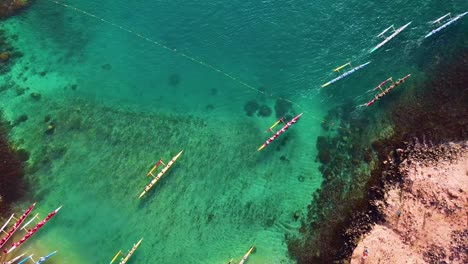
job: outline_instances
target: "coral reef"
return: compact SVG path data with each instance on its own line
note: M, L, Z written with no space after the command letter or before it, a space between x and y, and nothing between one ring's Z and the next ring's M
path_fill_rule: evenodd
M27 121L28 120L28 116L25 114L20 115L16 120L15 118L15 120L12 125L12 126L16 126L22 123Z
M254 112L255 114L259 107L259 106L258 102L255 100L250 100L244 105L244 109L246 113L247 116L253 116Z
M284 117L288 114L292 114L292 104L291 102L279 99L277 99L274 106L276 118L280 119L278 118ZM291 119L289 118L290 119L285 119L287 120Z
M4 214L9 212L11 203L21 198L25 190L25 183L23 182L24 170L23 161L29 160L29 153L22 149L17 150L9 145L7 134L7 128L10 126L2 120L0 124L0 195L1 199L0 204L0 211Z
M41 98L41 94L34 92L30 94L31 98L35 100L36 101L40 100Z
M31 1L25 0L3 0L1 1L0 2L0 19L4 19L17 13L21 10L29 6Z
M0 63L5 63L9 60L10 56L11 55L7 52L4 52L0 53Z
M23 54L15 49L10 43L11 41L15 41L15 36L8 36L4 30L0 30L0 74L2 74L8 72L15 61L17 59L23 56ZM0 87L0 91L2 90Z

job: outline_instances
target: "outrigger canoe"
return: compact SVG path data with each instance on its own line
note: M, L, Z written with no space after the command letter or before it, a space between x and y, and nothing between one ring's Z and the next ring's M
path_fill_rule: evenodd
M180 156L183 152L183 150L182 150L168 162L168 164L159 172L157 176L155 176L153 180L145 187L144 191L140 194L139 199L145 195L160 179L169 169L176 161ZM162 161L160 160L150 171L147 175L147 176L152 175L153 177L152 173Z
M24 253L20 255L7 262L3 262L6 264L11 264L15 262L19 259L25 255L25 253Z
M255 247L253 246L251 246L251 247L248 251L243 257L241 261L240 260L239 264L244 264Z
M12 246L8 251L4 249L4 253L9 253L22 244L27 240L33 235L42 227L60 210L62 206L60 206L60 207L48 214L46 218L40 222L32 229L27 231L27 233L22 239L17 242L12 244Z
M14 215L13 213L10 217L0 229L0 233L4 231L5 228L14 217Z
M412 74L409 74L407 75L395 82L393 82L392 78L390 78L383 82L373 90L381 89L381 92L375 96L372 100L365 104L365 106L369 107L370 106L376 102L378 100L387 94L393 89L397 86L401 84L407 80L411 75ZM387 82L392 81L392 83L389 87L384 90L382 90L382 88Z
M296 123L298 119L302 116L303 113L300 114L292 119L291 121L287 123L278 131L263 144L263 145L258 148L258 151L260 151L273 141L281 134L287 130L292 124ZM281 122L282 122L282 119L281 119L278 121L271 127L266 131L271 131L275 126Z
M143 239L142 237L132 248L128 254L127 254L125 258L123 258L119 264L125 264L130 258L134 253L141 243Z
M24 221L34 208L36 204L36 202L29 207L17 221L9 232L7 232L7 235L3 238L1 239L0 244L0 248L4 246L5 244L11 237Z
M323 88L340 80L344 78L361 69L371 63L370 61L353 68L350 70L344 73L332 80L326 83L321 86ZM343 68L347 66L348 66L352 67L350 62L347 63L333 70L334 72L338 72Z
M132 248L125 257L126 258L122 258L122 260L118 263L121 264L125 264L129 260L141 243L143 239L142 237L136 244L134 244ZM120 254L122 254L122 252L120 249L119 251L113 258L110 263L111 264L115 261Z
M33 255L31 255L29 256L17 263L18 264L22 264L29 260L30 258L31 260Z
M461 14L460 14L454 18L449 20L449 21L437 28L433 30L424 37L427 38L435 34L444 29L453 23L460 19L467 14L468 14L468 12L466 12ZM448 16L450 16L450 13L447 14L432 22L432 24L438 23L442 20Z
M54 255L59 251L55 251L43 257L39 258L40 259L36 262L34 263L37 264L41 264Z
M375 51L384 45L392 39L397 35L402 32L405 28L411 24L413 22L410 22L405 25L401 27L396 30L389 36L375 47L369 51L371 53ZM393 25L392 25L377 36L378 37L382 37L385 32L392 28L394 29Z

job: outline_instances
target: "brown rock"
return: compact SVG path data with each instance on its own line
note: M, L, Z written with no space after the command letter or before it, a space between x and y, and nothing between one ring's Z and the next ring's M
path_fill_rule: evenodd
M0 62L5 62L9 60L10 56L11 55L7 52L4 52L0 53Z

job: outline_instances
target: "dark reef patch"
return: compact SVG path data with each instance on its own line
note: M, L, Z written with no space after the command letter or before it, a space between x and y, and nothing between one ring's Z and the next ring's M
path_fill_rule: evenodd
M20 115L17 119L16 118L12 125L15 126L16 126L22 123L27 121L28 120L28 116L25 114Z
M271 108L266 105L261 105L258 110L258 111L257 115L261 117L269 117L272 113L272 112Z
M0 194L1 198L0 203L0 211L4 214L10 211L10 204L20 199L25 192L25 185L23 177L24 175L24 170L23 161L29 159L29 153L22 149L16 150L11 147L8 142L7 133L8 124L3 121L0 121Z
M318 159L321 163L319 168L324 178L321 188L314 194L308 209L307 219L303 221L299 231L304 236L300 238L288 237L288 251L300 263L343 263L347 262L360 237L371 229L375 223L381 223L385 221L379 211L379 203L384 197L384 185L401 184L402 179L396 169L414 145L421 144L429 145L451 141L460 141L468 139L468 92L466 84L468 83L468 49L462 48L449 60L441 62L432 69L426 69L427 76L433 76L429 80L417 87L405 90L405 97L399 97L390 104L380 105L386 111L383 115L377 111L370 111L363 117L353 117L351 114L355 104L343 105L330 111L321 127L331 134L317 139ZM383 130L388 124L394 128L393 133L389 134ZM384 124L381 129L375 128L378 123ZM437 256L427 256L433 258Z
M112 69L112 66L108 63L104 64L100 67L104 70L108 70L107 71Z
M206 105L206 108L205 106L206 110L210 111L214 110L215 107L213 106L215 105L210 104Z
M255 100L250 100L244 105L244 109L245 111L247 116L253 116L253 114L255 114L259 107L259 105L257 101Z
M175 73L169 76L168 81L169 85L173 87L178 87L181 81L181 78L179 74Z
M292 113L292 103L284 100L278 99L277 99L274 106L276 118L286 117L285 116L286 114L291 113ZM288 120L290 119L285 119Z
M41 94L39 93L34 92L30 94L31 98L35 100L35 101L39 101L41 98Z
M0 30L0 74L3 74L7 72L11 69L11 67L15 61L23 56L23 54L14 48L10 43L12 39L12 37L7 35L5 31L4 30Z

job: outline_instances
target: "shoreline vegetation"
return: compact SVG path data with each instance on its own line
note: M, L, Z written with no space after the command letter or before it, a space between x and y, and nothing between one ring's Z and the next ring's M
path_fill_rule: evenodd
M329 112L327 123L339 124L331 136L322 136L317 139L318 159L324 180L321 187L313 196L309 209L307 220L302 222L300 231L304 238L287 237L289 253L300 263L349 263L353 252L364 235L370 232L375 224L383 224L387 222L387 216L382 212L388 186L401 186L405 180L399 169L400 164L411 151L403 151L414 149L419 145L418 140L430 146L452 142L462 142L468 139L468 110L466 106L468 95L466 88L468 77L466 66L468 62L468 49L462 48L450 59L429 70L425 69L432 77L424 83L405 91L405 96L391 95L381 102L380 107L384 109L384 118L370 113L366 116L352 117L353 105L341 106ZM437 158L443 159L446 153L440 152ZM325 131L334 129L330 127L323 126Z

